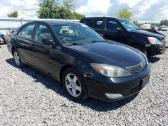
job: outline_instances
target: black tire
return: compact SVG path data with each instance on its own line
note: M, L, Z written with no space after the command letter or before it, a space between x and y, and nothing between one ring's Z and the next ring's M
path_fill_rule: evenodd
M80 73L76 70L73 68L69 68L64 71L62 76L61 79L66 91L69 95L71 98L72 99L75 101L85 101L83 100L87 99L88 95L87 90L87 86L84 79ZM70 74L74 74L77 78L79 81L81 88L81 94L80 92L79 96L74 97L74 96L70 94L68 90L66 84L67 86L66 82L67 84L66 80L67 82L66 77Z
M20 57L20 55L18 51L14 49L12 53L13 53L13 57L15 65L19 68L22 68L24 65Z

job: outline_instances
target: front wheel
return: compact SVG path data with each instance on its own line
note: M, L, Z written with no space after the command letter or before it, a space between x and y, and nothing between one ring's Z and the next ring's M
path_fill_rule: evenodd
M62 79L62 81L64 85L66 90L70 96L73 100L82 101L86 99L87 97L87 87L85 83L84 79L79 72L78 73L75 69L71 68L69 69L67 69L64 73Z

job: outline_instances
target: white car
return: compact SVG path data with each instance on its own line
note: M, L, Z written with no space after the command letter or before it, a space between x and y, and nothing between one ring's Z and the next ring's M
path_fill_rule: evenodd
M168 31L168 26L161 26L161 28L160 26L158 30L161 31Z

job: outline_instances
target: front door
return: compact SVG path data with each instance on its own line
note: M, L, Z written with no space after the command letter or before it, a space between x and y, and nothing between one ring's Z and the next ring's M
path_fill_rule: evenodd
M120 42L125 43L127 40L127 33L126 35L125 31L120 24L116 21L111 19L107 19L106 24L106 33L104 35L105 39L112 40L118 42Z

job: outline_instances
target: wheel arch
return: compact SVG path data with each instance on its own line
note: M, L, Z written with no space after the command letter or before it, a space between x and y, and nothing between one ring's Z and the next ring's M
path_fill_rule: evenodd
M60 82L62 83L62 76L65 71L70 68L72 68L76 69L76 67L74 65L68 64L66 65L65 65L61 68L60 72L59 77Z

